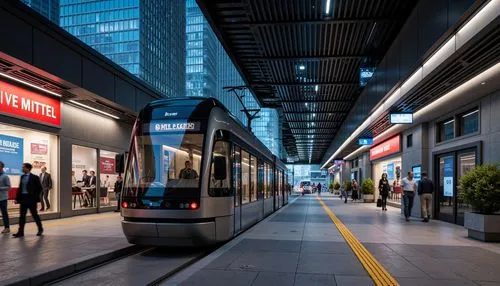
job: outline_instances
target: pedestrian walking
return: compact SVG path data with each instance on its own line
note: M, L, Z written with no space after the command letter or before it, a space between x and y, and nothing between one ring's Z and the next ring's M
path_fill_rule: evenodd
M47 171L46 173L47 168L45 166L41 168L41 173L39 177L42 185L42 192L40 195L41 208L40 210L41 212L46 210L49 211L51 207L49 199L49 193L52 188L52 180L51 176ZM47 208L45 210L45 206L46 204Z
M422 172L422 179L419 181L417 190L420 197L421 206L421 210L423 218L423 222L427 222L430 220L431 214L432 196L434 189L434 184L432 180L428 178L428 175L426 171Z
M347 203L348 196L347 192L344 187L343 187L341 191L341 200L343 196L344 199L344 203Z
M37 236L41 236L43 232L43 227L39 216L37 210L37 204L40 200L40 196L42 192L42 186L39 177L33 174L31 174L32 166L30 163L24 163L22 167L23 174L21 177L19 187L16 196L16 202L20 204L19 228L17 233L13 234L14 237L23 237L27 211L29 210L32 216L35 221L38 228Z
M115 212L120 212L121 204L121 193L123 185L123 183L121 175L118 175L118 176L114 185L114 190L117 201L117 210L116 208Z
M413 177L413 172L409 171L407 177L403 178L402 183L403 193L404 211L405 217L407 222L409 222L409 217L411 217L411 214L415 195L417 186L415 181Z
M354 201L358 200L359 196L358 197L359 191L358 193L359 189L359 186L356 180L352 180L352 193L351 197L353 201Z
M317 187L318 195L319 196L321 196L321 190L322 186L321 183L318 183Z
M387 199L389 195L390 187L389 182L387 178L387 174L385 173L383 173L381 179L380 178L378 189L379 189L379 193L381 197L381 202L382 202L381 206L383 211L387 211L386 204L387 206Z
M10 180L7 174L5 174L4 169L5 166L3 162L0 161L0 207L4 228L4 229L1 234L6 234L10 233L10 228L8 212L8 193L11 187Z

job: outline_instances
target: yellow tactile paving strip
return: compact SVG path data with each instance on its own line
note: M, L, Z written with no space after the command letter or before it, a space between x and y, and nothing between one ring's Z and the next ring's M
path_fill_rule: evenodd
M354 235L336 216L330 208L325 204L321 198L318 199L320 203L350 247L353 251L371 277L375 285L399 285L398 283L391 275L371 254Z

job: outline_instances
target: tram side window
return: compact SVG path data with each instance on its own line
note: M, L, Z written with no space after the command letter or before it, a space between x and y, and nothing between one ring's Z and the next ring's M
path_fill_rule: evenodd
M242 190L242 204L245 204L250 202L250 157L249 153L244 150L241 150L242 162L242 178L241 182Z
M209 195L217 197L226 197L232 195L230 185L230 165L231 163L229 151L229 143L225 141L217 141L214 145L212 156L211 172L210 181L210 188Z
M262 161L260 160L258 160L258 172L257 176L258 182L258 192L257 199L260 200L264 198L264 191L265 193L264 186L265 177L264 174L264 165Z
M251 181L250 185L251 189L250 200L252 201L256 201L257 199L257 161L255 157L254 156L250 156L250 160L251 168L250 173L251 177Z
M233 157L233 188L235 196L235 206L237 206L240 204L241 196L241 180L240 182L241 174L241 152L240 147L236 146L234 146Z

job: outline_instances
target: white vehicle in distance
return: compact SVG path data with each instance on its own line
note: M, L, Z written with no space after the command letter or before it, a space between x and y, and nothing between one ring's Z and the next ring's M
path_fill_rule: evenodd
M299 190L301 193L308 194L312 193L312 189L311 182L309 181L302 181L300 184Z

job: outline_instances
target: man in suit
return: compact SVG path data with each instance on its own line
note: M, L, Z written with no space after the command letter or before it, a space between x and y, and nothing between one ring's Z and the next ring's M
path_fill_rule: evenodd
M45 166L41 168L40 180L42 185L43 190L40 196L41 207L40 211L45 211L45 203L47 206L47 211L51 209L49 198L48 200L49 192L52 188L52 182L51 175L45 171L48 169Z
M97 180L95 175L95 171L91 170L90 172L90 176L88 178L88 186L92 188L88 191L88 199L90 203L90 207L94 207L94 200L96 197L96 190Z
M87 170L83 170L82 173L82 181L81 181L84 187L88 187L90 186L89 182L90 178L91 177L87 175Z
M16 196L16 202L20 204L20 209L19 228L17 233L13 234L14 237L23 237L27 211L30 210L32 216L35 221L38 228L37 236L41 236L43 232L43 229L41 221L37 211L37 204L40 200L40 196L43 190L42 185L38 176L31 174L32 166L30 163L24 163L22 167L23 174L21 177L19 187Z

